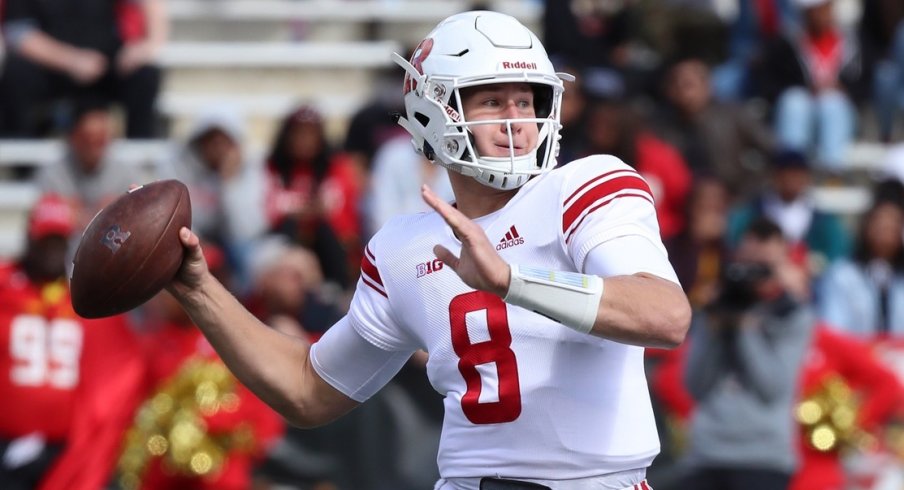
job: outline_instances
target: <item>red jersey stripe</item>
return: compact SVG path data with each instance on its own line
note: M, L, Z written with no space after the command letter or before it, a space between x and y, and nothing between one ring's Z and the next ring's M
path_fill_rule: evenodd
M583 190L589 186L614 174L621 172L625 172L628 174L638 175L637 172L632 169L621 168L621 169L615 170L599 175L588 181L583 184L577 189L565 200L563 205L568 208L569 202Z
M648 200L652 203L652 193L649 187L643 179L637 174L617 177L597 185L586 192L572 204L567 207L563 215L563 233L567 232L577 219L591 206L596 202L620 191L632 189L648 193Z
M364 283L371 288L388 299L387 293L383 290L382 286L379 286L373 283L371 279L366 275L362 275L361 278Z
M616 199L623 197L637 197L645 199L653 205L653 202L649 195L642 193L626 193L628 192L611 197L590 209L589 209L588 213L581 217L565 238L566 245L570 240L571 238L585 218L597 209L606 205Z
M378 270L366 253L362 258L361 263L362 274L363 273L373 281L383 287L383 284Z

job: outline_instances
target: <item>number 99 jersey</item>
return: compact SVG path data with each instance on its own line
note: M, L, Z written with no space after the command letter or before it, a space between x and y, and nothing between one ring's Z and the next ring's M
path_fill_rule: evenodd
M431 212L397 218L389 222L369 243L362 264L362 272L348 316L334 328L352 328L363 339L387 353L404 359L418 348L430 353L426 371L433 387L444 396L445 414L438 461L442 478L493 476L548 479L581 478L648 466L660 449L643 368L643 349L579 333L536 313L503 302L498 296L470 288L431 252L437 243L459 255L462 246L439 214ZM529 180L502 209L473 221L482 227L502 258L510 263L554 270L584 272L606 276L648 272L677 282L661 242L650 190L640 175L615 157L595 155ZM357 390L318 361L320 347L316 343L311 353L314 366L326 381L352 398L362 402L372 391ZM599 260L594 256L620 243L631 244L631 253ZM603 270L591 264L611 264Z

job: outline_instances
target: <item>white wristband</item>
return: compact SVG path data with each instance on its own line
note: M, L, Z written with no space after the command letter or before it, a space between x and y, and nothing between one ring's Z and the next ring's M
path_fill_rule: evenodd
M589 333L595 322L604 287L603 279L599 276L537 268L512 264L510 284L507 294L503 299L507 303L525 308L547 317L582 333Z

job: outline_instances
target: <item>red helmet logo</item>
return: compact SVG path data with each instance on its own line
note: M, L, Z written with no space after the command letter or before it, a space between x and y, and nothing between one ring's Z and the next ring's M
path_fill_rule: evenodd
M410 61L411 65L421 74L423 74L423 62L429 55L432 50L434 42L432 38L426 38L419 43L414 52ZM404 81L404 86L403 93L406 94L416 88L417 82L410 75L406 73Z

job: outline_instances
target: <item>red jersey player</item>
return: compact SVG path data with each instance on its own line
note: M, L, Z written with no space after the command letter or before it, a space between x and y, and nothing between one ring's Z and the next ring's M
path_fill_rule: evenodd
M366 246L360 279L348 314L312 346L265 327L244 310L208 272L196 236L186 229L180 233L188 256L170 288L237 377L296 425L310 426L329 422L362 402L388 382L417 348L430 352L426 371L433 386L445 397L445 417L438 459L441 478L436 489L550 488L646 489L645 471L660 449L643 370L643 346L674 346L684 340L691 312L661 243L650 190L640 174L613 156L592 156L555 169L560 125L559 112L565 74L556 74L538 38L514 18L494 12L466 12L442 21L417 48L410 63L396 56L406 73L404 84L406 113L398 122L410 132L415 148L449 171L456 202L449 206L425 188L423 198L436 211L392 219Z
M122 434L136 404L143 369L134 340L122 316L90 321L79 318L72 309L65 273L67 240L74 227L74 214L62 197L46 196L39 201L29 215L27 251L17 264L0 269L0 399L5 401L0 407L0 478L3 488L99 489L109 480Z

